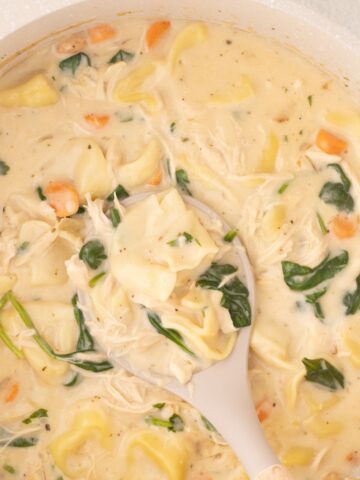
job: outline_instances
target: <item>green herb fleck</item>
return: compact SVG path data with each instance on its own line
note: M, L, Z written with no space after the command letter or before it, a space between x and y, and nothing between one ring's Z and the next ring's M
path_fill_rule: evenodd
M85 213L86 212L86 208L82 205L81 205L75 215L80 215Z
M99 240L90 240L84 244L79 253L79 258L85 263L92 269L96 270L107 257L104 247Z
M21 243L17 249L17 253L21 253L27 250L30 244L30 242L26 241L25 241Z
M48 417L48 412L46 409L42 408L40 408L32 413L31 415L22 421L22 423L27 424L31 424L34 419Z
M121 222L121 217L119 212L117 208L113 207L112 207L109 212L109 216L113 227L116 228Z
M0 176L5 176L9 172L10 168L3 160L0 160Z
M43 201L45 201L47 198L44 194L41 186L38 186L36 189L36 191L40 200Z
M120 201L124 199L129 197L129 194L124 187L120 184L119 184L113 192L107 197L107 201L113 201L114 199L114 195Z
M201 415L201 419L204 426L208 431L213 432L217 432L217 431L215 427L205 416Z
M89 280L88 284L90 288L94 288L95 286L98 282L100 280L106 275L106 272L101 272L93 277Z
M313 103L313 95L309 95L307 98L310 108L311 107Z
M154 312L148 311L147 316L150 323L155 329L158 333L164 336L174 343L180 348L187 353L193 356L195 356L194 352L189 349L185 344L182 335L178 331L174 329L170 329L163 327L160 317Z
M200 243L197 239L187 232L183 232L179 234L177 238L171 241L167 242L168 245L172 247L180 247L190 243L194 242L200 245Z
M112 56L108 63L110 64L114 64L119 62L123 62L127 63L134 59L135 54L131 52L121 49L113 56Z
M173 133L175 131L176 127L176 123L174 122L173 121L170 125L170 132Z
M356 279L356 287L355 291L346 293L346 294L343 299L343 304L347 307L346 310L346 315L353 315L359 310L360 306L360 275L358 275Z
M16 472L15 468L8 464L4 464L3 467L3 469L7 472L11 474L14 474Z
M289 139L288 140L288 135L284 135L283 140L284 138L284 142L288 143Z
M63 60L59 63L59 67L63 72L71 71L72 75L74 76L82 61L83 59L87 64L87 66L91 66L91 62L90 58L87 54L83 52L80 52L67 58Z
M127 123L133 121L134 119L133 115L124 113L125 112L117 111L119 112L115 112L115 114L118 119L121 123Z
M317 212L316 214L319 226L321 231L323 235L327 235L329 232L321 215Z
M223 239L225 242L230 243L234 240L237 235L237 230L230 230L224 235Z
M280 194L280 195L284 193L287 189L289 185L289 182L286 182L284 183L280 186L278 190L278 194Z
M152 405L152 407L160 410L165 406L165 402L160 402L162 403L156 403Z
M321 358L316 359L312 359L304 358L302 361L306 369L306 373L305 378L307 381L317 383L329 389L335 391L339 386L344 389L344 377L342 373L338 370L330 363L326 360Z
M349 178L348 178L340 165L336 163L328 164L328 167L333 168L339 175L342 183L326 182L320 191L319 196L325 203L330 204L336 206L339 211L344 211L349 212L353 211L354 207L354 201L352 197L349 192L351 185Z
M251 324L251 309L248 297L249 293L246 287L237 276L232 276L224 283L226 277L233 274L238 270L235 266L228 264L224 264L212 263L210 267L199 277L195 285L205 289L222 291L221 306L228 310L234 326L235 328L239 328L247 326Z
M175 432L183 431L184 429L184 423L182 418L178 415L174 414L167 420L151 416L146 417L145 421L150 424L156 426L166 428L170 431Z
M188 186L190 183L187 172L185 170L181 169L177 169L175 173L176 178L176 182L180 189L185 193L190 196L192 196L192 194Z
M304 291L315 287L326 280L333 278L337 273L344 269L347 264L348 264L349 256L347 251L342 251L340 254L332 258L327 257L319 264L313 268L286 261L282 261L282 269L285 283L287 284L290 289L297 291Z
M23 352L15 345L5 331L5 330L1 324L0 325L0 339L4 344L17 358L22 359L24 356ZM1 309L4 305L3 301L1 302Z

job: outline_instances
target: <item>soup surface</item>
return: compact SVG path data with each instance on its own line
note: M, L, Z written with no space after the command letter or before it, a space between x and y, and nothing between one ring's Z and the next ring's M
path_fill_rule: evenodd
M360 310L359 183L360 114L357 104L337 81L284 47L228 25L123 19L114 25L98 25L63 37L37 51L25 61L2 74L0 88L0 478L137 480L246 480L243 469L212 424L184 402L118 367L117 360L127 361L141 376L190 383L193 373L229 356L239 330L251 321L248 294L236 248L238 234L246 246L256 277L257 299L249 372L259 419L276 454L298 480L336 480L360 478L359 427ZM221 217L210 215L190 199L200 199Z

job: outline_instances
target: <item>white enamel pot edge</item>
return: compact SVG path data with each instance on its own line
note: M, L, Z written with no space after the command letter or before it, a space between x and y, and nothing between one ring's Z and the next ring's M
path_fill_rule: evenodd
M312 10L289 0L220 0L166 0L122 0L88 0L84 1L66 0L69 5L46 14L49 9L49 5L42 6L34 2L38 9L35 20L2 38L0 21L0 59L13 58L13 55L34 42L64 28L92 19L102 20L114 18L116 15L126 13L130 16L161 17L231 22L246 30L250 29L262 35L272 37L293 47L341 78L345 77L345 81L356 93L360 92L360 39L356 38L345 29ZM61 5L61 0L53 1L56 6ZM19 25L21 25L21 15L19 15ZM4 9L13 7L7 5Z

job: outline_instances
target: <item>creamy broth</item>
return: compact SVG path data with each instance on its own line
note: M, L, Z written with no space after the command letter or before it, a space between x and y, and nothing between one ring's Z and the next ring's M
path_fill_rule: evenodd
M358 322L360 303L358 244L359 179L357 154L359 147L360 116L356 102L336 80L283 46L227 25L124 20L112 25L99 25L58 40L2 75L0 82L0 202L2 206L0 256L0 478L58 479L235 480L247 479L243 469L214 427L189 405L117 367L116 359L127 360L138 373L189 383L193 374L230 354L240 329L249 323L250 313L242 269L232 244L238 233L247 249L256 277L257 308L251 346L249 373L258 417L276 454L298 480L349 480L358 478L360 471L356 401L359 395L360 337ZM230 225L230 230L188 203L185 194L206 203ZM127 206L124 198L146 192L147 197Z

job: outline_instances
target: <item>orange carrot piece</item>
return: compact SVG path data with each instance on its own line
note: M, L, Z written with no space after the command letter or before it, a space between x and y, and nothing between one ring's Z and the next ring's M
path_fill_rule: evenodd
M268 419L270 415L270 403L268 400L264 400L258 404L256 408L257 415L259 420L261 423Z
M150 179L147 183L152 186L156 186L160 184L162 180L162 172L160 168Z
M354 236L356 232L357 228L356 223L348 217L344 215L337 215L332 219L331 223L331 227L332 231L337 238L341 239L350 238Z
M5 403L9 403L13 401L16 397L19 391L19 386L17 383L13 383L15 384L12 384L5 398Z
M168 21L158 21L149 26L146 35L146 43L148 47L149 48L153 47L160 39L170 27L172 22Z
M333 135L325 130L321 129L318 133L316 139L316 144L320 149L326 153L330 154L339 155L345 150L347 146L347 142Z
M102 128L107 124L109 120L109 116L107 115L97 115L92 113L84 116L84 118L88 124L96 128Z
M107 24L101 24L89 29L88 31L89 37L91 43L97 43L105 41L114 37L116 33L116 31L111 25Z
M61 42L57 45L56 49L58 53L63 54L75 54L83 50L84 50L87 45L87 42L84 34L74 34Z
M74 214L78 211L80 204L79 196L75 188L71 183L65 182L50 182L45 190L45 194L50 205L55 211L56 215L60 218L70 216Z

